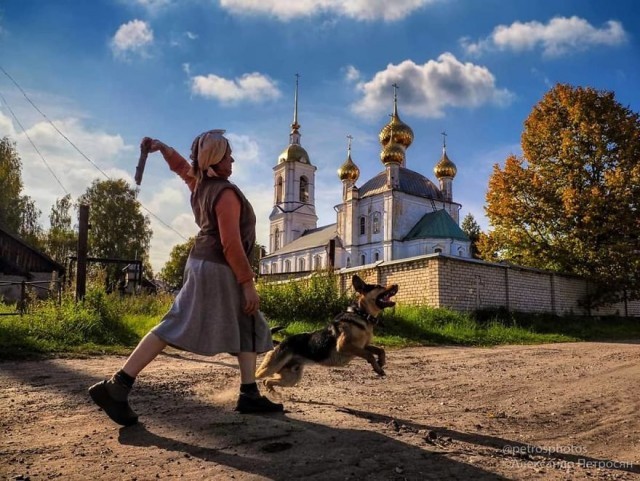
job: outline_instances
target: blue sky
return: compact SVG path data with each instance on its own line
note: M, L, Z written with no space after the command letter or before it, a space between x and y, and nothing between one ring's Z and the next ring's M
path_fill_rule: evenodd
M493 165L518 152L523 121L548 89L557 82L614 91L619 102L635 111L640 111L640 17L636 0L553 0L350 0L0 0L0 66L20 87L0 70L0 135L15 139L23 164L24 191L38 203L45 227L52 203L68 191L75 199L97 178L124 178L132 182L142 136L157 137L187 156L193 137L206 129L225 128L232 142L236 160L233 179L253 203L258 219L258 241L267 244L269 214L273 203L273 165L287 144L292 120L295 74L300 73L299 114L303 144L316 168L316 205L320 226L335 222L334 206L341 201L341 186L335 171L346 159L347 135L353 135L352 158L361 170L359 186L382 170L377 137L393 108L393 82L398 84L399 117L413 128L416 139L407 152L407 167L435 180L432 169L441 156L443 130L447 133L447 153L459 168L454 184L454 199L462 204L462 216L471 212L484 229L489 228L484 213L485 193ZM158 271L168 258L171 247L196 233L185 186L169 172L159 153L149 158L138 199L153 214L152 265ZM53 126L74 143L73 148Z

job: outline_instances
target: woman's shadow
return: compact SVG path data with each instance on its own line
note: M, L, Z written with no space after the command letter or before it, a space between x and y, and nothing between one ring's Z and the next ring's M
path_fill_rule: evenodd
M411 443L372 430L334 427L292 418L286 414L261 416L239 414L186 398L180 410L166 415L157 413L144 416L155 418L153 431L143 423L120 429L118 440L122 445L160 448L167 451L180 453L187 461L192 458L233 468L240 471L273 480L303 480L352 479L383 480L468 479L502 480L508 479L475 466L447 458L446 451L434 449L425 442L424 449L416 445L416 439ZM331 407L337 418L345 419L335 405ZM163 427L167 422L173 425L167 429Z

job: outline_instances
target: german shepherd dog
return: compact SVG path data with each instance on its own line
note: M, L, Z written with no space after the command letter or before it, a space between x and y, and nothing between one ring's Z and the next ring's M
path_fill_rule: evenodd
M355 274L351 280L357 294L355 302L337 316L324 328L313 332L297 334L287 338L266 354L256 373L256 378L261 379L268 391L273 392L275 386L286 387L295 386L302 377L304 365L314 363L330 367L346 366L354 357L360 357L368 361L378 375L384 376L385 352L382 348L371 345L373 338L373 328L378 322L377 318L384 308L396 305L391 299L399 290L396 284L387 287L367 284Z

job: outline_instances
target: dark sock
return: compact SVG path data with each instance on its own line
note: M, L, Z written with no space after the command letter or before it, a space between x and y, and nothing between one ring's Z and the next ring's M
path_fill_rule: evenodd
M130 388L132 387L136 378L129 375L121 369L114 376L117 380L127 387Z
M256 382L252 382L254 383L242 384L241 383L240 389L240 393L243 394L251 394L258 395L259 391Z

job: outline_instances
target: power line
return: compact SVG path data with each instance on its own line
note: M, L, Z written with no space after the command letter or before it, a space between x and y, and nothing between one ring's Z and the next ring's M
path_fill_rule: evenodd
M83 157L89 162L100 172L108 179L111 180L110 177L87 156L62 132L58 129L55 125L31 100L26 93L16 81L0 66L0 70L9 78L20 91L28 102L39 112L56 131Z
M0 97L7 108L16 122L19 126L26 137L32 146L38 154L47 168L51 174L55 179L63 190L64 190L65 194L69 194L68 190L66 189L47 162L42 154L32 140L28 134L26 130L17 117L2 94L0 92Z
M112 179L101 169L86 155L62 132L54 124L35 104L21 87L1 65L0 69L20 91L25 98L33 107L37 111L41 114L54 129L58 133L85 159L90 163L109 180ZM159 217L147 208L140 202L140 206L155 219L175 233L184 240L189 240L182 235L182 234L165 222ZM35 146L31 140L29 139L31 143ZM22 127L19 121L18 124Z

